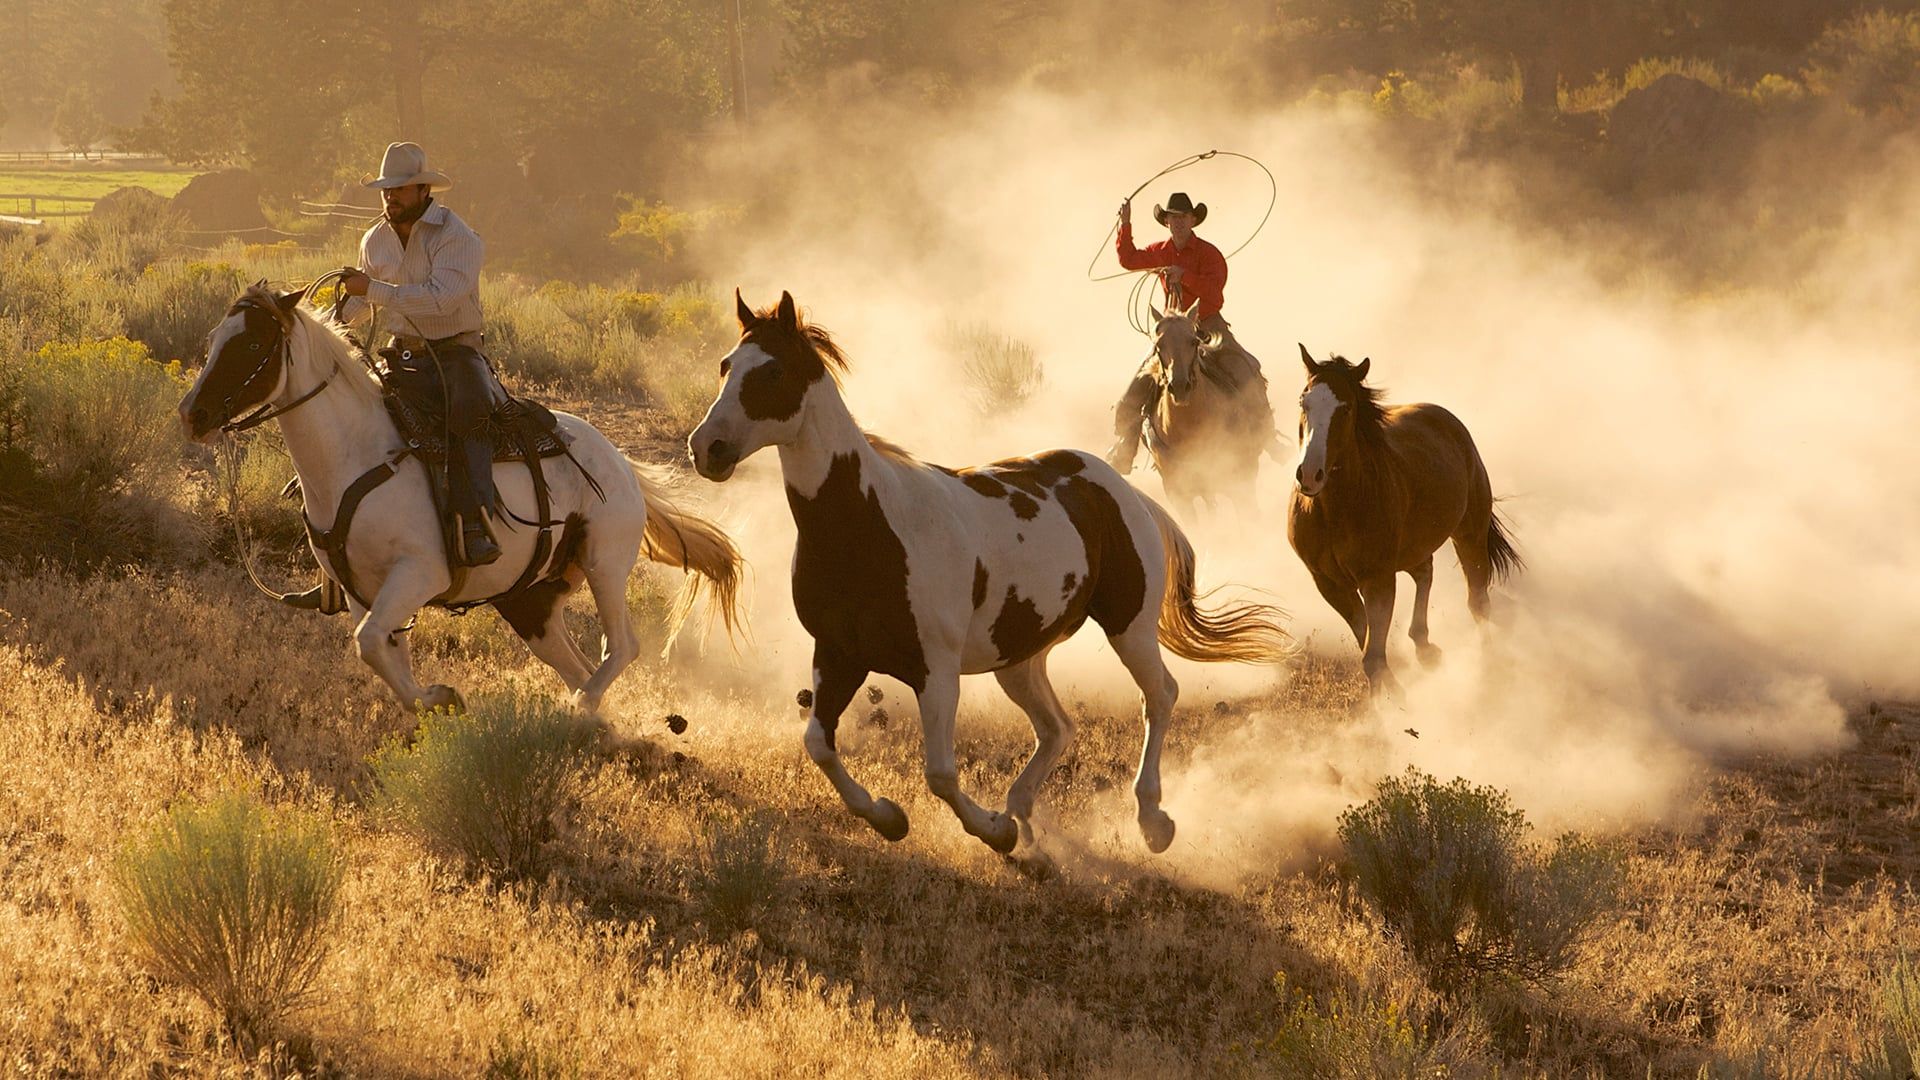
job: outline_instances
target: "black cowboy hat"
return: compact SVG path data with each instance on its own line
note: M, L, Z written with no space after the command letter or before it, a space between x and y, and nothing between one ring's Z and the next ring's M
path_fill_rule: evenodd
M1209 211L1205 203L1194 204L1186 192L1175 192L1170 197L1165 208L1158 205L1154 206L1154 214L1157 221L1164 226L1168 213L1188 213L1194 218L1193 223L1196 227L1204 221Z

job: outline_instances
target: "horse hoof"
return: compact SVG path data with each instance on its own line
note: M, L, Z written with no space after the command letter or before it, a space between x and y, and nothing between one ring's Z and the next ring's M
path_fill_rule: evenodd
M990 816L989 824L979 838L999 854L1006 855L1013 851L1019 839L1019 829L1014 819L1002 814L995 814Z
M432 711L444 708L456 711L465 711L464 698L453 687L443 684L436 684L426 688L419 701L418 706L419 711Z
M909 831L909 820L903 810L894 802L884 797L876 800L868 820L875 830L890 842L896 842L905 838Z
M1440 648L1429 643L1421 643L1416 646L1416 650L1419 661L1424 667L1430 670L1439 666L1443 654Z
M1176 826L1172 818L1163 811L1155 810L1148 813L1143 813L1140 822L1141 832L1151 853L1160 854L1169 848L1175 836Z

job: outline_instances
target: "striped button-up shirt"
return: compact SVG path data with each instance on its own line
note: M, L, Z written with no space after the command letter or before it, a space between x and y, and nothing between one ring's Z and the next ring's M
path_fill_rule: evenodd
M381 306L381 326L395 335L414 336L435 340L470 335L476 348L483 323L478 291L479 275L484 258L484 243L476 233L445 206L436 202L415 223L404 247L392 226L384 219L363 234L360 251L360 268L372 279L365 298L351 297L343 313L349 322L359 323L369 315L368 302Z

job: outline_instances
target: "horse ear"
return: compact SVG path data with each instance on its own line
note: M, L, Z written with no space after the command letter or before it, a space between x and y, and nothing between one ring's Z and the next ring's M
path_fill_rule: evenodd
M798 321L796 304L788 291L783 290L777 313L782 325L789 329L797 329Z
M1197 296L1181 314L1183 317L1197 320L1197 310L1200 305L1200 300Z
M756 319L753 311L745 302L738 287L736 287L736 315L742 330L748 329Z
M1364 381L1370 368L1370 358L1365 358L1354 368L1356 381Z
M1309 376L1316 376L1319 372L1319 366L1302 343L1297 343L1303 363Z
M1153 319L1157 322L1165 317L1165 313L1156 307L1150 301L1149 309Z
M306 293L304 289L295 289L274 296L276 305L283 316L290 317L301 302L305 297Z

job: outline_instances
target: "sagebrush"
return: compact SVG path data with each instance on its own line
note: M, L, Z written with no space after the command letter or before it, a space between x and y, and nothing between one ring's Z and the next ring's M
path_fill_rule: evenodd
M236 792L178 806L121 854L113 869L114 886L126 924L128 942L144 965L161 977L191 990L219 1012L236 1038L246 1044L267 1035L288 1011L306 1002L328 951L343 871L327 820L309 812L270 807L253 794Z
M440 853L463 859L476 869L506 880L537 876L548 866L548 847L583 754L599 736L599 724L558 703L517 689L477 698L468 710L438 710L424 715L411 740L391 739L371 760L376 786L372 806L398 821Z
M1505 972L1538 981L1564 970L1599 916L1613 905L1622 877L1618 858L1608 849L1572 834L1561 837L1549 851L1529 842L1526 818L1503 791L1458 779L1446 784L1411 768L1403 776L1383 778L1373 799L1340 815L1338 830L1348 869L1360 893L1437 983L1448 986L1474 974Z

